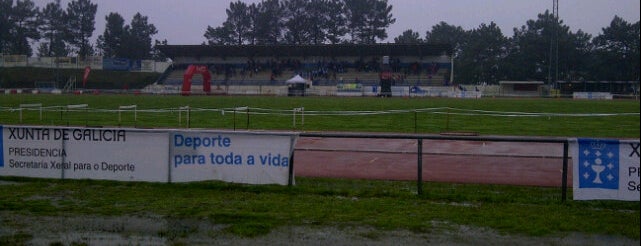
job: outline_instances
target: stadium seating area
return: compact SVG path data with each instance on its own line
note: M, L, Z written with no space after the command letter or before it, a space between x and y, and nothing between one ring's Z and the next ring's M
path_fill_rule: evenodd
M330 86L345 83L356 83L366 85L374 85L379 83L380 65L375 61L365 63L361 61L351 62L327 62L303 63L298 60L283 60L279 62L272 61L266 62L258 62L249 59L246 63L207 63L212 79L212 84L217 85L281 85L286 80L297 74L313 81L313 85L326 85ZM401 85L438 86L449 85L449 64L435 63L402 63L398 60L390 63L390 67L394 84ZM173 64L165 76L161 79L160 83L166 85L178 85L182 83L184 71L189 64ZM202 76L196 74L192 79L192 84L197 85L202 84Z

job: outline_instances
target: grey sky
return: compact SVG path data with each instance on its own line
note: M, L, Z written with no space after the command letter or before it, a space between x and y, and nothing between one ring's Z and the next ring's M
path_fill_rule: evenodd
M393 7L392 13L397 22L388 28L388 38L382 42L393 42L393 38L410 28L422 35L442 20L451 25L461 26L465 30L476 28L483 23L495 22L501 29L505 36L512 36L514 28L519 28L531 19L536 19L538 14L552 9L553 0L387 0ZM152 38L160 40L167 39L170 44L199 44L205 41L203 35L207 26L219 27L226 18L225 10L232 1L224 0L91 0L99 6L96 16L96 29L93 35L93 40L103 33L105 24L105 16L112 12L118 12L128 24L136 11L149 18L149 22L155 25L159 32ZM579 29L594 36L602 33L602 28L608 27L615 14L632 24L640 20L640 0L559 0L559 17L574 33ZM43 7L52 0L34 0L38 6ZM61 0L64 9L71 0ZM247 3L260 2L260 0L243 0Z

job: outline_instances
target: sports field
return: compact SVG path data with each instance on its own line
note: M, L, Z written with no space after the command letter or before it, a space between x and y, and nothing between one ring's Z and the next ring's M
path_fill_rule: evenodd
M106 95L2 95L0 99L0 124L18 124L96 126L152 127L269 130L384 132L415 133L470 132L486 135L590 137L640 138L639 100L582 100L560 99L498 99L490 98L465 100L440 98L383 98L361 97L348 98L334 97L193 96ZM42 108L30 107L18 110L21 105L40 104ZM86 105L88 107L74 108L68 105Z
M41 238L48 243L105 243L95 238L107 238L111 243L138 244L203 244L235 242L239 243L294 244L357 243L375 245L396 244L455 243L463 245L489 244L567 244L574 245L597 244L639 245L639 202L603 201L560 201L559 188L426 182L423 195L417 195L414 182L313 178L297 178L295 187L242 185L217 182L201 182L185 184L126 183L109 181L2 178L0 182L0 243L18 244ZM270 130L429 133L453 132L492 135L639 138L639 100L594 101L561 99L490 99L471 100L428 98L321 98L193 96L100 95L4 95L0 97L0 124L35 124L52 125L195 128ZM42 104L42 119L39 109L31 108L20 111L20 104ZM118 111L119 106L136 105L136 112L130 109ZM304 121L300 113L293 108L304 108ZM66 106L83 104L88 106L79 108ZM188 111L178 109L189 105ZM305 237L316 241L303 241Z

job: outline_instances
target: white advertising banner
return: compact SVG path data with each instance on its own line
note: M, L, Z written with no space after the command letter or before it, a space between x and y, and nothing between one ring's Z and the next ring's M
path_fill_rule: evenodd
M0 176L13 176L42 178L95 179L126 181L179 182L215 180L239 183L260 184L293 184L292 155L297 135L292 133L238 132L196 130L158 130L58 127L36 126L0 126Z
M176 131L170 135L170 161L172 182L184 182L206 180L218 180L237 183L260 184L276 184L287 185L290 179L291 158L297 135L290 133L261 133L218 131Z
M575 141L571 141L571 149L573 164L573 200L614 200L639 201L641 185L640 180L640 169L639 140L586 139L578 139Z
M163 182L167 180L169 171L167 159L168 141L168 132L123 129L91 128L56 127L26 126L0 126L0 176L11 176L80 179L100 179L126 181L142 181Z
M67 151L63 150L62 141L56 140L57 136L61 134L60 130L50 129L8 126L0 126L0 166L0 176L14 176L44 178L60 178L62 174L62 167L60 164Z

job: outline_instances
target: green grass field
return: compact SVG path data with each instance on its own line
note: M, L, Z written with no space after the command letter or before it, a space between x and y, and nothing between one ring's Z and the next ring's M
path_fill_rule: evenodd
M640 134L640 105L638 100L599 100L541 99L470 99L466 100L438 98L383 98L361 97L347 98L331 97L198 96L100 95L2 95L0 99L0 105L6 108L17 109L20 104L30 104L39 103L46 108L40 120L40 112L32 108L22 112L22 123L19 110L2 110L0 124L72 125L140 127L180 127L226 129L320 131L396 132L408 133L472 132L485 135L550 136L631 138L639 139ZM53 107L88 103L89 109L70 110ZM304 122L298 112L294 126L293 109L302 107L305 111ZM137 105L136 116L131 109L118 113L118 107L127 105ZM234 113L233 108L250 107L249 113L243 109ZM184 105L191 108L187 119L187 110L179 111Z
M298 178L294 187L241 185L218 182L203 182L175 184L72 180L31 179L3 177L10 184L0 185L0 211L42 216L90 215L111 216L141 216L150 215L171 218L203 219L226 225L227 231L236 235L251 237L265 234L282 226L338 226L359 225L372 226L383 230L404 229L419 232L448 229L434 227L434 221L488 228L507 234L535 236L559 236L574 232L625 237L638 240L640 223L639 202L601 201L561 201L559 188L526 187L494 185L425 183L423 195L416 195L415 182ZM51 95L0 95L0 124L87 125L99 126L186 127L185 118L179 124L178 111L146 112L142 109L169 109L189 105L192 109L189 126L194 128L239 129L276 129L280 130L433 133L462 131L501 135L639 138L639 100L591 101L559 99L492 99L468 100L432 98L318 98L199 96L183 97L179 96ZM41 121L37 111L25 111L21 123L18 111L8 109L31 103L42 103L44 107L87 103L92 110L72 112L61 110L45 111ZM364 115L312 115L314 111L388 111L384 114ZM100 109L116 109L121 105L138 105L138 118L135 122L131 112L122 115L123 120L119 121L117 112L107 112ZM290 109L304 107L308 115L294 127ZM244 105L257 111L249 113L249 127L246 114L239 112L235 115L228 109ZM285 110L283 114L259 114L258 108ZM498 116L462 110L479 110L505 112ZM605 116L587 115L587 114L633 113L629 115ZM198 108L227 109L224 115L221 111L199 111ZM13 237L0 238L0 242L21 242ZM534 116L516 116L515 112L540 113ZM418 110L449 107L439 112ZM399 114L388 110L406 110Z
M561 236L573 232L604 235L621 236L639 240L639 202L603 201L568 201L561 203L558 188L526 187L491 185L426 183L424 195L416 195L413 182L297 178L297 185L292 187L243 185L218 182L201 182L182 184L141 183L81 180L58 180L11 178L1 178L16 183L12 185L0 185L0 211L41 216L151 216L185 219L201 219L228 226L226 230L233 234L252 237L265 234L282 226L347 226L352 225L371 226L384 230L404 229L419 232L447 229L433 227L435 222L490 228L501 233L532 236Z

